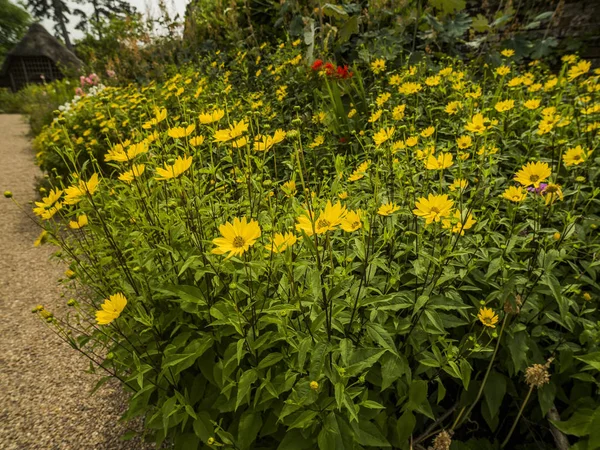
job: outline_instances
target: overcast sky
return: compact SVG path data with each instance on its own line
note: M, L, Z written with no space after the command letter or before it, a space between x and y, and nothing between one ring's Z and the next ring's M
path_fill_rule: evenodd
M141 13L155 17L159 15L158 0L128 0L129 3L135 7ZM174 19L175 14L179 14L181 20L183 18L188 0L165 0L170 14L171 14ZM77 17L73 17L68 27L69 27L70 36L73 41L83 37L83 33L74 29L78 22ZM54 22L50 20L45 20L41 22L49 32L53 33ZM72 1L68 1L68 4L73 8L80 8L80 9L92 11L91 5L88 9L79 5L75 5Z

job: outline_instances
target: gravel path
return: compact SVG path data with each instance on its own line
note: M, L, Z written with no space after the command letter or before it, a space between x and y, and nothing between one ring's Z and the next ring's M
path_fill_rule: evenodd
M61 290L56 281L66 271L64 267L49 259L53 249L48 246L34 249L33 244L40 231L11 200L0 197L0 449L48 449L108 449L112 450L145 448L138 442L123 442L118 439L126 430L125 425L117 422L125 403L122 392L116 384L106 384L90 398L89 392L97 380L95 376L83 372L88 366L87 360L53 334L30 309L39 303L59 315L64 312L66 300L60 296ZM33 200L35 177L41 175L33 160L33 153L26 135L28 128L22 117L15 115L0 115L0 193L11 189L16 200L29 209L28 201Z

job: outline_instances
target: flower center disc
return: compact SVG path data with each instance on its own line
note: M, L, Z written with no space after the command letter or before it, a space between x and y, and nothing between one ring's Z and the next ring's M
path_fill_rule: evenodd
M240 236L236 236L233 240L233 245L235 248L239 248L244 246L245 242L244 238Z
M326 228L330 226L330 222L324 219L322 219L318 221L317 226L319 228Z

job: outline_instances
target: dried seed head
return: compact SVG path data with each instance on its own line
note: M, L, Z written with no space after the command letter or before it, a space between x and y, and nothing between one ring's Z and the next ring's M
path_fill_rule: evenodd
M505 304L504 305L504 309L505 313L510 314L519 314L521 305L522 305L522 299L520 295L516 294L514 304L514 307L510 300L506 300Z
M428 448L430 450L449 450L452 442L451 435L452 437L452 431L448 431L444 430L438 434L435 438L433 442L433 446Z
M539 388L550 381L549 367L554 358L550 358L544 365L540 364L534 364L526 369L526 373L525 378L527 384L531 387L535 387Z

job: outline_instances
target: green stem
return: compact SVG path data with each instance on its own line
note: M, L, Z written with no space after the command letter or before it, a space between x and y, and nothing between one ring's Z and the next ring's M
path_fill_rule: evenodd
M531 385L526 397L523 402L516 418L508 434L505 439L501 445L501 448L505 447L509 440L517 425L525 407L528 402L533 390L534 386L535 385Z

